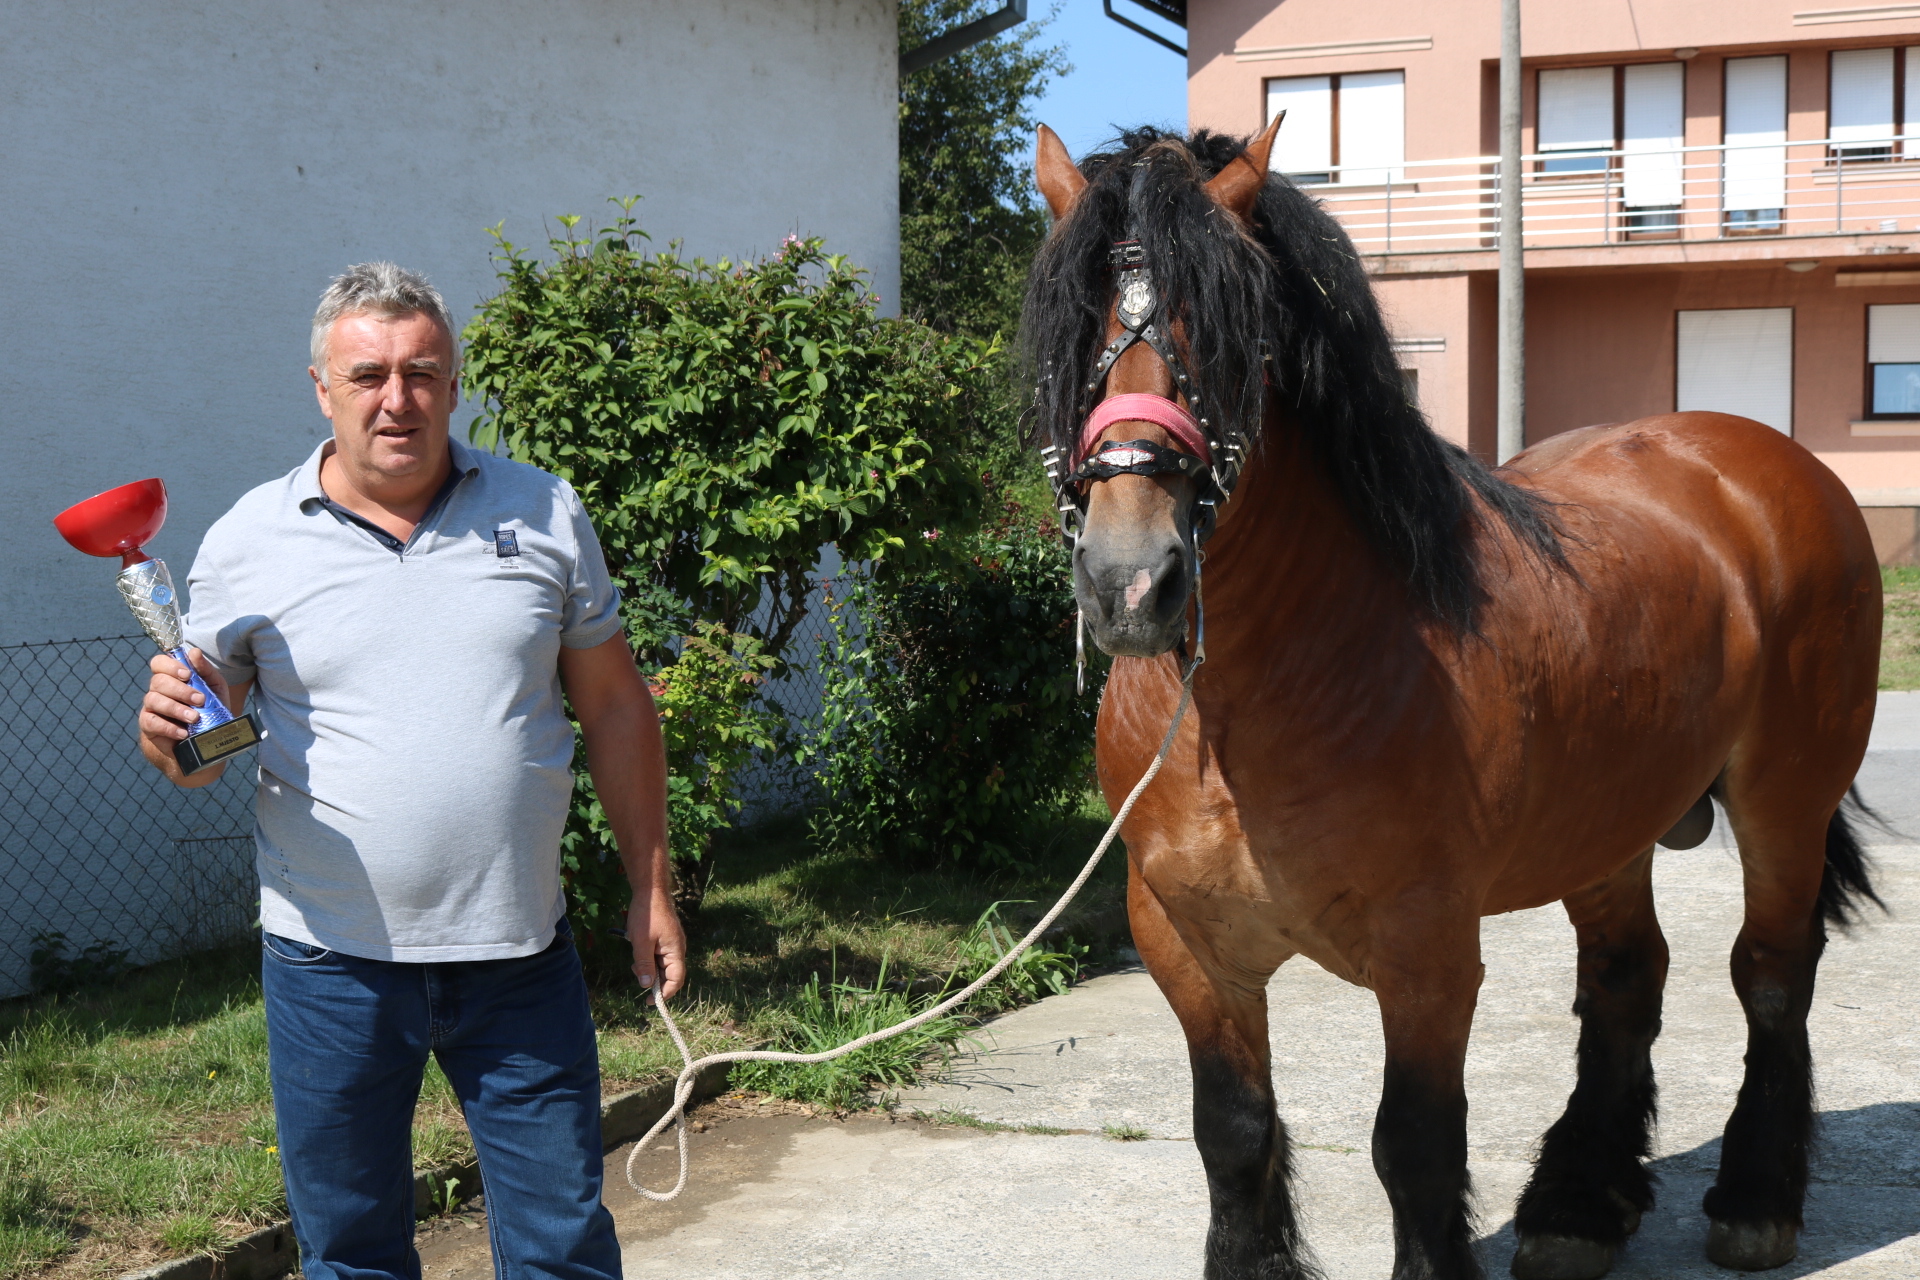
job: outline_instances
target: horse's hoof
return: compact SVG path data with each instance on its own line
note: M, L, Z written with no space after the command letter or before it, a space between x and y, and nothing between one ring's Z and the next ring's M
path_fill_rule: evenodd
M1720 1266L1735 1270L1760 1271L1783 1266L1797 1257L1797 1230L1792 1224L1775 1222L1732 1222L1710 1219L1706 1250L1709 1260Z
M1617 1250L1615 1245L1574 1237L1555 1235L1522 1236L1511 1266L1511 1273L1518 1280L1597 1280L1611 1270Z

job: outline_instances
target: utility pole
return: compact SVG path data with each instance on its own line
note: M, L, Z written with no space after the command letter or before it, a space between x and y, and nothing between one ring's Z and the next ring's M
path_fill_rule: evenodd
M1522 227L1520 0L1501 0L1501 49L1499 75L1499 204L1497 425L1496 460L1502 464L1525 447L1524 277Z

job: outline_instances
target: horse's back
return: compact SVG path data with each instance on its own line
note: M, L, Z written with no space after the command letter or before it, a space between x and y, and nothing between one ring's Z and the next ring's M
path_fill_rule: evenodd
M1569 580L1555 587L1556 603L1599 640L1577 659L1596 688L1652 670L1667 687L1660 727L1681 737L1725 742L1729 786L1777 805L1830 812L1858 768L1871 724L1878 674L1881 610L1879 568L1865 520L1842 481L1788 436L1746 418L1692 411L1564 433L1516 458L1517 479L1555 503L1568 532Z
M1849 491L1834 473L1789 436L1752 420L1720 413L1684 412L1561 433L1529 449L1509 464L1528 484L1552 500L1601 510L1628 505L1651 509L1664 507L1683 519L1714 511L1759 541L1814 535L1837 557L1862 570L1874 566L1870 536Z
M1877 660L1879 573L1870 535L1853 496L1835 474L1792 438L1752 420L1718 413L1686 412L1563 433L1528 450L1510 464L1522 482L1554 503L1570 533L1569 557L1589 586L1604 596L1612 578L1644 600L1667 579L1687 582L1689 596L1717 578L1731 605L1752 607L1757 621L1782 627L1819 624L1829 631L1871 636Z

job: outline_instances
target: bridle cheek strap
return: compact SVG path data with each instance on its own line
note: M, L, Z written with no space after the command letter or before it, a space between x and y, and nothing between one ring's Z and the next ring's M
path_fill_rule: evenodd
M1157 395L1130 393L1110 396L1095 407L1082 429L1073 463L1075 467L1086 458L1105 431L1119 422L1146 422L1163 428L1187 451L1211 468L1212 456L1205 434L1196 418L1177 402Z

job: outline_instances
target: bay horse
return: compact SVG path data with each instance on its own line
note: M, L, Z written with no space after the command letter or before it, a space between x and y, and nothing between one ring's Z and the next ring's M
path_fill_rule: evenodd
M1493 469L1438 436L1409 401L1361 260L1337 222L1267 164L1278 120L1255 140L1139 130L1078 163L1041 127L1035 175L1055 221L1031 268L1021 344L1035 387L1033 430L1053 468L1084 626L1114 661L1098 716L1097 777L1113 805L1149 767L1195 657L1191 705L1162 772L1125 823L1132 935L1189 1043L1195 1137L1211 1193L1205 1276L1270 1280L1318 1275L1295 1221L1288 1140L1271 1079L1265 990L1278 965L1300 954L1377 996L1387 1057L1371 1152L1392 1208L1396 1279L1476 1277L1463 1067L1480 980L1479 918L1561 901L1577 933L1577 1086L1546 1136L1516 1211L1516 1275L1533 1280L1602 1276L1655 1198L1648 1160L1656 1094L1650 1058L1669 960L1650 889L1655 842L1699 843L1721 802L1740 849L1746 905L1730 968L1747 1023L1745 1074L1705 1206L1709 1258L1749 1271L1784 1265L1797 1251L1814 1118L1807 1016L1826 933L1878 900L1846 811L1874 715L1882 608L1877 558L1845 485L1790 437L1741 417L1691 411L1556 435Z

